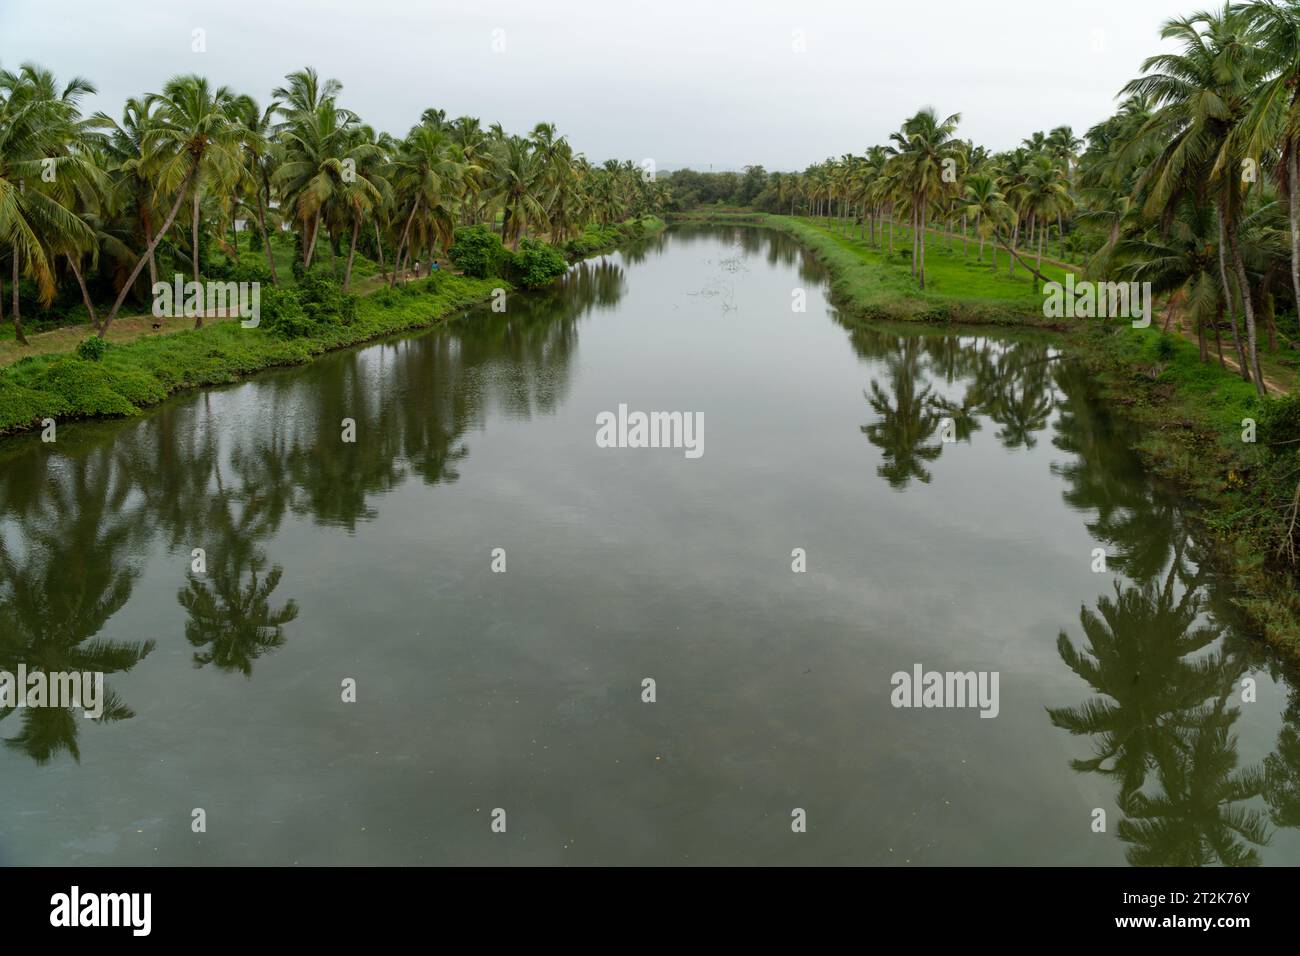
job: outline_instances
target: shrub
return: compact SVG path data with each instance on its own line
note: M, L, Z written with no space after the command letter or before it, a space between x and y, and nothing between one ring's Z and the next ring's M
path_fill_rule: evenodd
M52 363L35 378L33 385L35 389L64 395L71 410L79 414L94 415L129 415L139 411L132 403L113 389L109 372L102 365L79 359L66 358Z
M350 325L356 318L356 295L342 292L338 283L328 276L318 273L305 275L295 293L303 311L312 322L318 325Z
M487 278L501 275L511 259L510 253L505 249L499 236L483 225L458 227L454 233L454 241L448 252L448 259L466 275L476 278Z
M78 357L88 361L101 361L110 344L105 340L96 336L88 339L79 344L76 350Z
M385 287L374 293L370 300L381 306L390 308L397 305L400 301L401 297L397 290L389 287Z
M1173 360L1175 353L1175 347L1173 337L1168 334L1162 334L1156 345L1156 353L1159 360L1167 362Z
M514 257L513 272L519 283L528 288L536 288L547 284L567 271L568 263L563 254L555 247L540 241L525 239L521 244L520 252Z
M224 257L214 260L207 272L207 278L222 281L247 282L255 282L267 285L271 285L271 277L269 267L263 258L247 255L237 262Z
M1260 441L1270 446L1277 445L1293 446L1300 438L1300 394L1292 393L1281 398L1264 402L1262 411L1259 416L1258 429Z
M312 334L316 327L316 323L306 312L296 292L272 287L261 291L261 325L272 333L283 338L298 338Z

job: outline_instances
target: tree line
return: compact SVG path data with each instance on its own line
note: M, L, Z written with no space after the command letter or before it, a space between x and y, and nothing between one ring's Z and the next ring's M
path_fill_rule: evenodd
M1300 335L1294 308L1300 297L1300 3L1255 0L1170 19L1160 33L1174 48L1144 60L1139 75L1123 87L1118 110L1077 139L1069 125L1031 135L1017 148L996 153L957 136L960 113L941 118L932 108L919 111L883 144L811 165L801 172L771 172L755 165L740 173L674 172L669 206L742 204L775 213L824 217L841 229L857 227L872 244L894 243L896 223L906 223L913 246L911 267L921 289L925 284L926 234L931 225L977 236L982 259L986 242L1010 254L1009 270L1023 264L1039 280L1045 243L1055 237L1062 258L1078 264L1090 278L1148 282L1165 303L1165 322L1183 316L1196 331L1202 359L1210 362L1208 340L1213 335L1223 363L1223 333L1227 333L1241 377L1266 394L1259 355L1263 336L1270 351ZM1032 265L1021 254L1022 245L1037 256Z
M342 289L349 288L358 251L376 261L391 286L415 264L447 251L459 226L484 226L515 251L528 239L558 244L579 237L590 224L606 226L661 206L665 187L630 161L589 162L549 123L539 123L524 137L468 116L453 118L431 107L402 138L378 131L341 103L342 85L309 67L288 74L266 104L195 74L172 77L160 91L128 99L117 116L83 113L82 104L96 87L81 76L60 85L50 71L29 62L15 71L0 70L0 326L7 287L15 338L25 345L22 310L77 295L102 338L133 292L141 300L160 276L182 269L198 282L215 252L239 261L241 227L265 258L264 276L275 286L284 281L273 247L292 242L294 275L306 274L322 247L344 261Z

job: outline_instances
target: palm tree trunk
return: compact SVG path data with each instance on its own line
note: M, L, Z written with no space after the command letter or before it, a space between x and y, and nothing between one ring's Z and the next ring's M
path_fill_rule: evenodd
M193 189L192 232L192 264L193 278L196 284L199 280L199 205L200 201L199 196L198 183L195 181Z
M140 206L140 216L147 248L152 240L152 228L151 218L147 202L141 201ZM149 272L151 288L158 281L155 255L150 251L149 256Z
M1289 219L1291 246L1291 269L1296 306L1300 310L1300 157L1296 148L1300 143L1290 143L1288 163Z
M911 213L911 234L912 244L911 273L914 279L917 275L917 262L919 255L919 231L918 227L919 217L918 210L914 204Z
M1224 220L1222 199L1216 205L1216 209L1219 239L1219 261L1220 279L1223 287L1228 317L1233 333L1233 339L1239 362L1239 373L1245 381L1251 381L1251 372L1246 360L1242 346L1233 302L1234 288L1230 282L1226 261L1227 236Z
M1020 218L1018 213L1015 218L1014 230L1011 237L1010 252L1014 253L1018 245L1018 239L1020 228ZM1009 276L1014 276L1016 256L1012 253L1009 257Z
M354 225L349 253L346 265L344 281L342 287L342 291L347 292L349 289L350 280L356 248L360 226L360 220L359 218L354 221Z
M15 336L18 343L24 346L30 345L22 329L19 295L19 281L20 277L19 252L16 245L13 250L13 258L12 279L13 283L12 298L12 317L15 330Z
M1040 226L1038 233L1037 262L1036 267L1038 272L1041 273L1042 267L1042 260L1044 240L1044 234L1046 230ZM1034 284L1035 293L1038 290L1038 284L1037 277L1035 277Z
M98 332L100 338L104 337L110 324L114 319L131 287L144 267L147 260L153 252L161 237L166 234L174 222L187 190L195 177L196 169L192 169L178 191L176 200L165 222L154 238L150 246L138 260L132 272L122 287L108 316Z
M920 225L919 248L920 258L918 272L919 288L923 291L925 287L925 248L926 244L927 212L926 205L922 202L920 205L919 217Z
M322 214L322 210L319 208L312 222L310 242L304 249L304 269L309 271L318 239L319 226Z
M394 269L393 278L390 283L390 287L395 285L398 275L400 274L402 262L402 253L406 246L408 239L411 225L418 209L419 201L419 194L417 194L407 221L404 228L402 237L400 241L394 257Z
M1235 223L1229 223L1228 228L1228 238L1235 266L1247 329L1247 337L1248 355L1255 380L1257 394L1262 397L1267 394L1259 362L1257 343L1257 333L1251 288L1239 246Z
M374 226L378 263L380 265L382 273L386 273L382 243L380 232L377 218L373 224Z
M257 192L259 225L264 239L264 246L273 285L278 286L278 278L269 234L266 227L263 199L260 188Z
M77 257L69 256L68 258L69 264L78 284L83 297L83 301L86 306L89 318L93 327L98 330L99 325L93 304L91 300L81 272L77 263Z

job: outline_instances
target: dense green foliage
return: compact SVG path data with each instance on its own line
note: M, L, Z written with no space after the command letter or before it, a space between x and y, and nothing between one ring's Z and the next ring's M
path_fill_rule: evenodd
M513 257L512 274L521 286L528 288L535 288L549 283L566 271L569 265L563 254L553 246L539 241L531 240L524 240L518 253Z
M492 275L501 275L505 273L510 256L499 236L484 225L460 226L455 230L453 243L448 251L448 259L467 276L482 278Z
M89 320L103 337L126 303L144 307L158 279L225 280L291 288L326 273L350 292L353 279L382 274L390 288L423 274L452 247L458 226L493 235L501 250L476 235L478 254L461 249L470 275L516 275L522 284L537 285L558 274L564 244L632 217L641 218L662 206L666 189L630 161L590 162L548 123L539 123L524 137L431 107L402 138L374 130L341 104L342 85L308 68L289 74L265 108L246 95L194 75L173 77L159 91L126 100L118 119L102 113L86 118L79 105L95 88L80 77L62 88L45 69L26 63L16 72L0 71L0 301L9 275L18 295L7 316L15 340L26 343L22 317L35 315L41 325ZM308 292L300 315L291 298L271 296L270 323L284 338L310 335L314 324L335 322L342 306Z
M320 353L382 335L417 327L488 297L494 288L509 284L498 278L480 279L443 275L406 286L404 292L391 291L392 299L343 297L336 288L308 292L305 303L294 292L281 292L287 310L304 315L305 331L291 336L271 325L264 297L262 326L245 330L239 322L223 322L164 336L151 337L107 348L100 362L74 356L30 357L0 371L0 433L25 429L47 416L61 419L87 416L132 414L182 388L231 382L258 369L307 362Z

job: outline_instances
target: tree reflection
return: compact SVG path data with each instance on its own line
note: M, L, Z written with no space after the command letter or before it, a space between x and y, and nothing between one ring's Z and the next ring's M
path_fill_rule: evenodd
M483 424L489 404L520 417L554 413L568 393L579 318L616 305L626 288L626 274L617 256L581 263L543 293L514 296L508 315L473 309L466 319L428 333L326 358L291 375L266 377L256 384L270 427L247 428L222 419L222 394L210 391L163 405L143 421L91 424L60 433L57 446L12 442L0 454L0 669L126 672L149 655L155 641L115 642L98 636L131 596L142 558L155 540L187 564L193 547L207 553L204 573L190 573L177 593L195 665L251 676L256 661L284 645L300 610L294 599L276 595L286 572L262 548L291 516L350 531L377 516L376 500L416 474L428 485L455 481L470 451L466 435ZM18 733L5 742L43 764L65 750L77 759L79 721L71 710L21 708ZM133 711L107 687L104 721L128 719ZM355 420L357 441L342 442L342 419Z
M126 604L139 571L129 563L142 539L143 527L125 508L130 491L108 450L100 447L53 470L48 456L31 455L10 464L24 474L19 480L33 487L32 479L39 473L44 505L38 510L20 510L13 516L22 550L18 553L0 536L0 668L13 674L24 664L29 672L100 672L107 675L129 671L154 649L154 641L118 642L98 637L110 618ZM72 708L45 707L19 709L19 732L4 742L42 764L64 751L79 760L78 734L80 723ZM128 720L134 713L106 683L101 721ZM0 708L0 721L12 716L16 708Z

